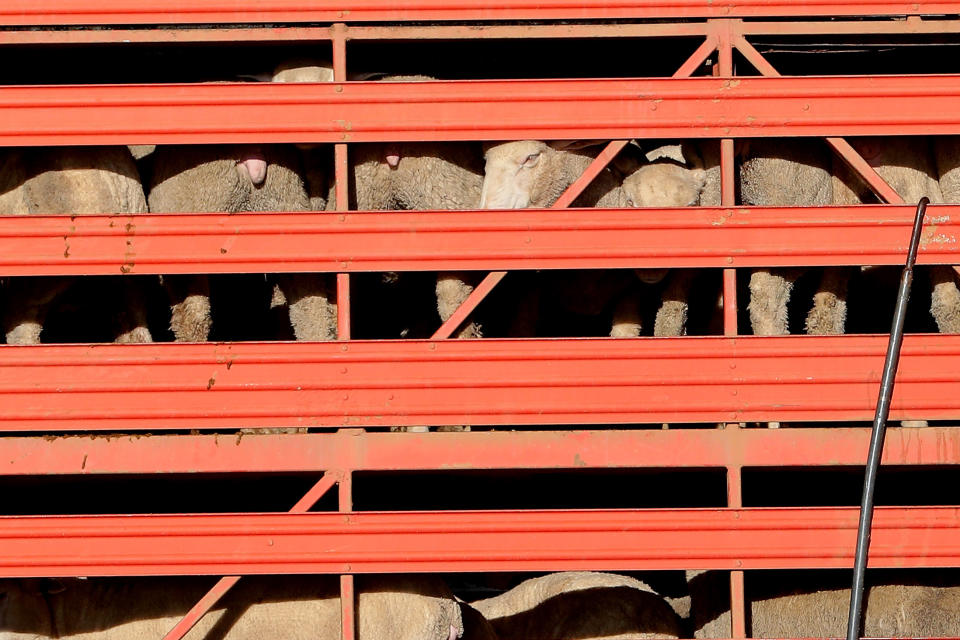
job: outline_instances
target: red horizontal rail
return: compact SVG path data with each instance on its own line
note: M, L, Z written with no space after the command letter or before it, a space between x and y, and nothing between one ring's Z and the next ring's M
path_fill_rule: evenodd
M296 3L289 0L139 0L103 0L95 5L79 0L7 0L0 12L0 25L249 23L256 22L340 22L448 20L507 20L742 17L794 17L846 15L960 14L960 4L953 2L909 2L894 0L818 0L802 3L792 3L782 0L620 0L554 0L548 3L537 0L507 0L493 6L481 0L456 1L442 0L354 0L348 3L333 3L323 0Z
M767 508L759 509L688 509L565 511L529 511L111 516L0 517L0 577L24 576L315 573L689 569L849 568L852 558L858 518L857 508ZM953 507L877 508L875 512L870 557L871 567L955 567L960 557L960 509Z
M960 113L954 108L960 98L960 75L916 76L785 77L570 80L454 81L412 83L269 84L257 83L166 85L15 86L0 91L0 145L42 145L258 142L342 142L347 141L626 138L887 135L960 134Z
M404 471L518 469L766 467L815 466L863 466L871 433L868 428L744 429L717 429L478 432L416 434L347 430L332 434L263 435L153 435L149 437L8 437L0 439L0 475L207 473L291 473L342 469L356 471ZM886 465L960 465L960 429L954 427L888 428L882 464Z
M738 338L392 341L340 343L279 343L11 346L0 347L0 431L112 431L290 426L585 424L795 420L870 420L873 415L887 337L862 336ZM890 419L960 419L960 336L911 335L905 339Z
M684 210L619 210L419 212L328 214L220 214L108 216L0 216L0 275L138 274L406 270L686 267L868 265L902 264L913 216L912 206L877 206L804 208L692 208ZM930 206L918 261L924 264L960 262L960 206Z
M678 37L704 36L717 30L718 22L676 22L600 24L594 23L572 24L505 24L467 25L445 24L423 25L394 23L386 26L343 26L343 32L348 40L443 40L514 39ZM0 45L95 44L230 42L321 41L333 39L331 27L296 26L283 28L239 26L229 29L205 27L191 28L170 28L28 29L0 30ZM845 20L790 22L776 21L724 21L722 27L725 33L758 35L773 34L782 35L825 34L850 35L881 34L944 34L960 32L960 24L953 20L917 19L906 20Z

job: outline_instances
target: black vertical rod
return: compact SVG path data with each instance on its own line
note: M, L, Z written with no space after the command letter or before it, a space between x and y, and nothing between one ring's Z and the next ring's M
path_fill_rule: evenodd
M865 475L858 531L855 561L848 622L847 640L859 640L861 631L864 584L871 533L874 492L877 472L883 448L886 426L903 337L904 322L924 214L929 200L925 197L918 203L906 264L902 274L890 336L887 349L874 421Z

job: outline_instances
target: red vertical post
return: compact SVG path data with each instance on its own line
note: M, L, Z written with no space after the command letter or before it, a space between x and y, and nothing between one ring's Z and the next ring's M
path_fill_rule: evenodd
M746 638L746 609L744 575L743 571L734 570L730 572L731 618L731 638L737 639ZM738 465L732 465L727 468L727 508L742 508L742 467ZM739 424L733 423L726 426L727 430L740 429Z
M746 610L744 580L744 571L730 571L731 619L731 638L746 638ZM721 205L727 207L736 206L734 140L724 138L720 144L721 186ZM734 74L733 62L734 22L729 20L720 20L713 22L717 25L718 49L718 71L720 76L732 78ZM737 335L736 269L729 268L723 270L723 289L724 335ZM742 508L742 467L730 465L727 470L727 505L731 508ZM739 424L728 424L726 429L739 429Z
M734 143L732 139L724 138L720 142L721 206L735 206L736 200L735 190L734 151ZM724 335L732 336L738 334L737 319L737 292L736 269L729 268L723 270L723 293ZM718 60L717 70L721 77L733 77L733 36L731 32L733 22L729 20L713 21L717 28Z
M354 580L354 576L350 574L342 574L340 579L341 625L341 640L356 640L356 598ZM351 512L353 507L352 498L352 474L351 470L343 469L339 484L339 512Z
M349 209L349 172L347 143L340 143L335 145L335 210L343 213ZM338 340L347 340L351 339L350 322L350 275L345 273L339 273L336 280L337 314ZM346 40L347 26L342 23L336 23L331 28L332 38L334 82L343 82L347 81L346 62Z

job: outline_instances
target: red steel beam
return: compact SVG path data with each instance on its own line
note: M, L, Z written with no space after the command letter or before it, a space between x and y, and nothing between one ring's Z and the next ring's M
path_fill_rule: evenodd
M339 432L334 434L256 435L170 435L99 437L7 437L0 439L0 475L176 474L211 473L294 473L341 469L371 471L621 468L688 468L826 466L863 466L871 432L868 427L794 429L724 429L549 431L438 433ZM882 461L884 465L960 465L960 430L955 427L900 428L890 427Z
M506 571L828 568L849 567L853 554L858 508L691 509L354 513L0 517L0 573L1 577L226 574ZM960 510L956 507L880 507L875 512L870 557L871 567L949 567L960 562Z
M321 272L696 267L738 267L858 265L899 265L905 252L913 214L911 206L865 206L801 208L736 207L671 209L575 210L542 210L358 213L147 214L131 216L0 216L0 276L208 273ZM918 261L922 264L954 264L960 262L960 205L937 205L930 206Z
M887 337L878 335L613 340L609 339L392 341L340 343L280 343L0 346L0 432L111 431L261 427L369 426L443 424L500 425L680 423L688 422L869 420L872 416ZM951 420L960 418L960 336L912 335L905 339L890 419L894 420Z
M960 75L914 76L691 78L405 82L392 83L372 82L308 84L232 83L151 85L13 86L0 91L0 145L55 145L266 142L353 142L423 140L692 138L728 137L960 134L960 113L954 108L960 97Z
M94 4L81 0L7 0L0 10L0 26L47 25L258 23L332 22L470 20L634 19L670 18L799 17L840 15L875 15L960 14L960 4L955 2L884 0L818 0L800 3L783 0L619 0L554 0L547 4L539 0L507 0L493 5L481 0L451 2L447 0L356 0L336 5L323 0L295 3L285 0L104 0Z
M546 24L428 25L394 24L387 26L349 26L345 32L351 40L409 40L515 39L683 37L705 36L714 29L710 22L667 22L663 23L603 24ZM289 26L285 27L238 27L232 28L157 28L135 29L125 28L0 30L0 45L101 44L161 43L172 44L218 42L314 42L332 39L330 27ZM944 34L960 32L960 23L951 20L921 19L902 20L845 20L793 22L737 22L734 31L746 35L887 35Z

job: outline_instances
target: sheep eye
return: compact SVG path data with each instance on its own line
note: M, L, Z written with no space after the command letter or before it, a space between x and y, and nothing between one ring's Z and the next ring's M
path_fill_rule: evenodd
M628 207L634 207L635 205L633 200L628 198L626 202Z
M540 158L541 154L542 153L539 152L528 155L524 161L522 166L527 167L532 167L536 165Z

